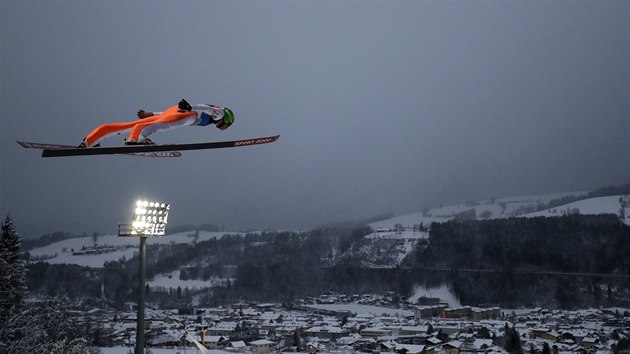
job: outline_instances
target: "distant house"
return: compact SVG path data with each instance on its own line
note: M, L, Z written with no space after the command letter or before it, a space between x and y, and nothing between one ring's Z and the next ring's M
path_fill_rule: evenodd
M560 340L561 336L560 334L547 328L534 328L531 330L534 338L537 338L551 341L556 342Z
M322 339L329 339L335 341L340 338L347 336L349 332L339 327L329 326L317 326L309 328L305 331L305 335L315 337Z
M234 322L223 322L219 325L221 326L211 327L206 329L206 335L213 336L227 336L231 335L234 331L236 327L236 323Z
M472 319L473 321L477 321L495 319L500 318L501 312L500 308L498 307L486 308L479 308L473 307L471 311Z
M442 341L436 337L431 337L426 340L426 341L428 345L435 346L441 343L442 343Z
M590 349L597 344L599 340L597 337L593 336L588 336L590 337L585 337L582 341L582 346L583 348L588 350Z
M274 342L268 340L262 339L261 340L257 340L249 343L251 350L258 353L268 353L272 351L275 344Z
M204 312L205 314L219 316L226 316L228 315L230 310L226 308L206 308Z
M554 331L550 331L545 334L543 334L541 338L547 340L555 342L558 342L562 337L558 332Z
M452 341L448 342L443 345L443 350L444 350L446 354L459 354L461 349L462 343L458 341Z
M369 327L361 330L360 333L361 336L371 338L377 338L379 337L391 335L391 330L389 329L383 328Z
M465 307L452 308L448 308L443 310L442 313L442 317L445 318L471 318L472 316L472 307L468 306L463 306Z
M178 336L172 333L164 333L152 337L146 340L148 346L154 347L156 346L161 347L168 346L172 347L180 345L182 340L182 336Z
M426 335L428 331L428 326L404 326L400 327L399 335L406 336L422 335Z
M536 327L531 329L532 334L534 338L542 338L542 336L550 331L548 328L542 328Z
M399 343L396 347L396 353L405 354L420 354L425 353L426 346L422 345L400 344Z
M209 349L222 349L226 347L229 343L229 338L222 336L206 336L203 343L201 343Z
M473 343L473 348L478 352L485 352L490 348L493 346L493 340L491 339L475 339Z
M449 306L446 305L431 305L427 306L418 306L414 308L414 314L416 318L431 318L440 316L444 310Z
M246 350L247 345L242 341L232 341L225 349L225 350L237 352L242 352Z
M263 304L258 304L254 306L259 310L268 311L274 310L273 309L278 306L277 305L273 303L261 303Z
M397 345L399 344L392 340L388 340L390 341L385 341L380 343L378 346L379 351L382 352L395 352L396 348Z

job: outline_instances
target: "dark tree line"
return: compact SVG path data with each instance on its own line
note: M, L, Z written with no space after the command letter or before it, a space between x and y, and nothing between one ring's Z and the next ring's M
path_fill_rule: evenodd
M590 215L576 215L559 217L514 218L483 221L433 223L430 235L430 247L423 253L418 256L418 263L461 268L509 269L514 268L541 269L564 272L603 273L630 274L630 228L613 215L594 216Z
M574 215L559 217L516 218L482 221L450 222L432 225L429 247L417 255L416 261L419 266L455 269L495 270L489 273L455 272L449 276L449 280L462 301L469 304L486 303L496 303L508 305L523 304L543 304L567 307L613 300L614 295L611 291L604 297L600 288L611 288L611 281L617 286L627 287L629 282L622 280L604 280L593 277L560 277L542 276L538 272L590 273L605 274L630 274L630 227L624 224L614 215ZM580 296L579 288L588 288L588 292Z

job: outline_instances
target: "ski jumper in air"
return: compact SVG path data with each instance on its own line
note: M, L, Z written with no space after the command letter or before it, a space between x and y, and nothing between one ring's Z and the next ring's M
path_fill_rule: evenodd
M182 99L177 105L169 108L162 112L148 112L140 109L137 113L139 120L131 122L104 124L98 127L88 134L78 147L91 147L98 146L102 139L113 134L118 134L123 131L131 129L130 133L125 141L125 145L132 145L153 144L153 142L148 138L151 134L184 126L205 126L213 124L220 130L224 130L231 126L234 121L234 113L228 108L214 105L204 104L191 105L186 100Z

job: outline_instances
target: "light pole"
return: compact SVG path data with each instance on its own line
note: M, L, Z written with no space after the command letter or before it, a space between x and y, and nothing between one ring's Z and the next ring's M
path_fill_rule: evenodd
M138 295L137 318L136 343L135 354L144 354L145 312L145 294L146 272L146 241L148 237L157 236L164 236L170 205L163 203L140 200L136 202L133 220L132 224L120 224L118 228L118 236L136 236L140 238L139 255L139 272Z

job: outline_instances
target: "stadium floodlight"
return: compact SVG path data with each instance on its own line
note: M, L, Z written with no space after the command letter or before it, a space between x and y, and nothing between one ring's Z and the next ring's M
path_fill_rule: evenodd
M136 343L135 354L144 354L144 344L145 320L144 316L145 302L146 268L146 241L148 237L155 236L164 236L170 205L165 203L145 200L138 200L135 204L133 220L131 224L120 224L118 227L118 236L138 236L140 239L139 265L138 306L136 336Z
M137 200L133 220L131 224L130 232L130 236L139 236L143 237L152 236L162 236L165 234L165 230L168 219L168 214L170 209L170 205L165 203L142 200Z

